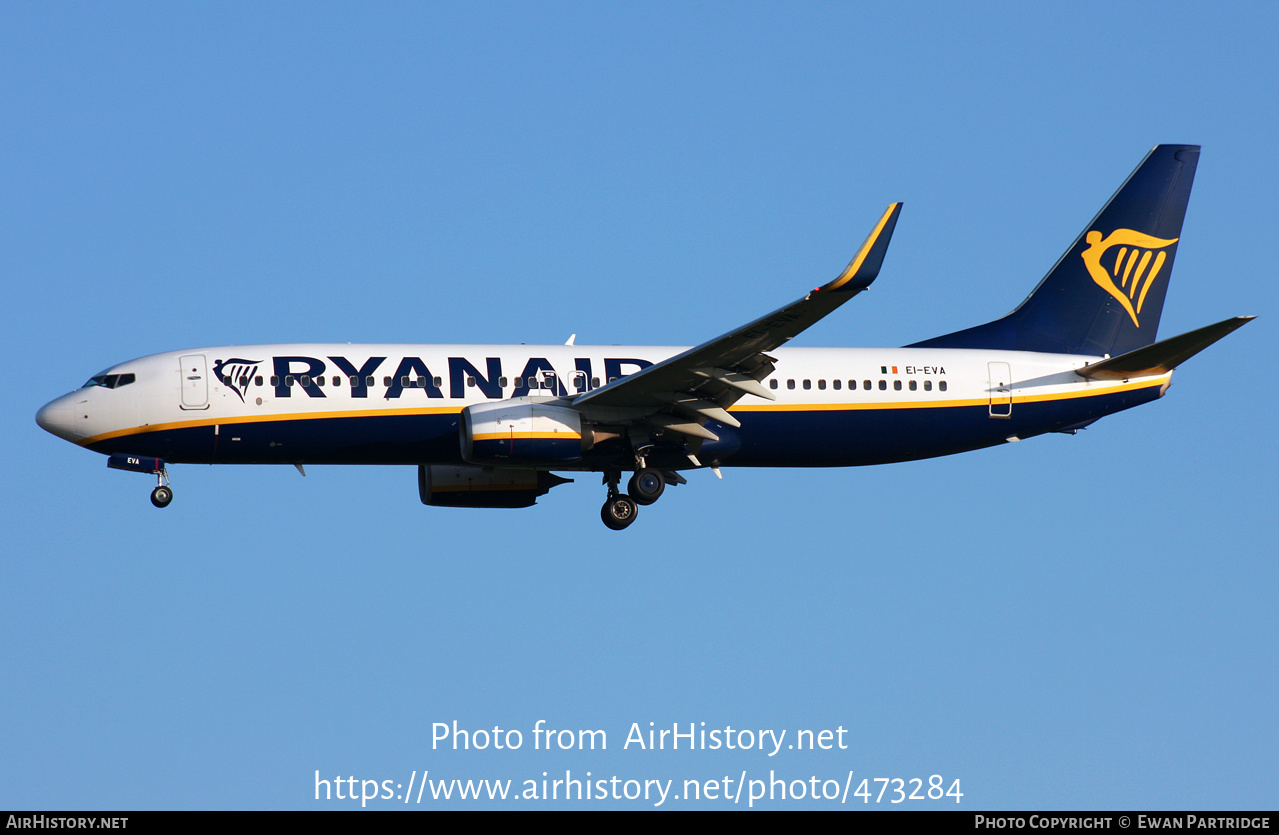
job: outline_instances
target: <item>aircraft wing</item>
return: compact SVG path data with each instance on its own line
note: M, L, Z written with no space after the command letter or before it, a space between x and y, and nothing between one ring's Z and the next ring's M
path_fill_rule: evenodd
M646 419L655 429L675 432L688 438L717 439L704 425L708 418L737 427L740 423L725 410L747 393L771 400L776 397L759 382L771 375L776 361L765 353L776 349L867 288L878 275L902 205L896 202L888 207L845 270L834 280L811 291L808 295L767 315L641 371L574 398L571 404L584 412L626 420Z

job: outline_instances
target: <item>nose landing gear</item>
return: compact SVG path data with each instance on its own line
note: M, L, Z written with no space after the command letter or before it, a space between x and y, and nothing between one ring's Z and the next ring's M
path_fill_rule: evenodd
M153 490L150 497L153 505L158 508L163 508L169 505L173 498L173 492L170 486L165 462L159 458L121 453L114 453L108 459L108 468L154 474L157 478L157 485Z
M155 487L151 494L151 501L154 506L158 508L164 508L172 501L173 495L172 489L166 485L162 484Z

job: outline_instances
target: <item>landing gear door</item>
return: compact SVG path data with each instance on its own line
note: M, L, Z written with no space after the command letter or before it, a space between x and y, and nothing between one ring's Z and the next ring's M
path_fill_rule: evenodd
M1012 406L1011 385L1011 374L1009 364L1004 362L988 362L989 376L989 416L993 418L1010 418Z
M187 410L201 410L209 408L206 356L202 355L187 355L180 358L181 402L181 408Z

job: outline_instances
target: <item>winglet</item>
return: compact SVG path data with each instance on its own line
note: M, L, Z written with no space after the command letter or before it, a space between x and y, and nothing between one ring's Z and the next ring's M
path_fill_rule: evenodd
M869 286L877 276L880 269L890 241L903 203L898 202L890 205L864 242L845 270L835 280L817 289L822 292L827 292L841 289L859 291Z

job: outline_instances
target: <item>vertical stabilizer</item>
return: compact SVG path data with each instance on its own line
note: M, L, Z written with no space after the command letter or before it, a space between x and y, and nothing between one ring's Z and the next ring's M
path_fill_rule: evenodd
M908 347L976 348L1098 355L1118 355L1154 343L1198 160L1199 145L1159 145L1152 150L1022 304L1010 314L986 324L916 343Z

